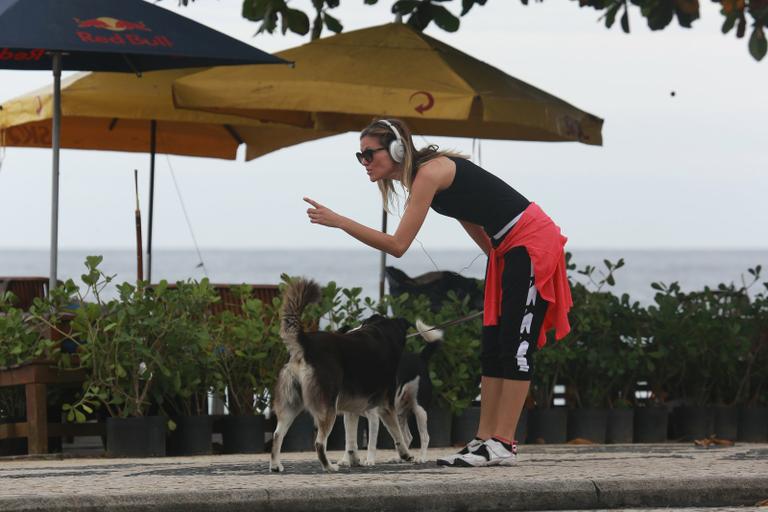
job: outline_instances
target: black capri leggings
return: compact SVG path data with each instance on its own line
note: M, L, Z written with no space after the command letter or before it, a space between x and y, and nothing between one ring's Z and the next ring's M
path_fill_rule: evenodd
M523 247L514 247L504 257L504 268L502 276L502 313L496 326L483 326L481 360L483 376L514 380L531 381L533 366L532 356L535 350L539 334L548 303L542 299L535 287L532 265L527 250Z

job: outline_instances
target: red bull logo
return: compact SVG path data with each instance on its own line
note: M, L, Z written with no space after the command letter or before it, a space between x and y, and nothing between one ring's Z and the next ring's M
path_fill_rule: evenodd
M8 48L2 48L0 51L0 61L15 61L19 62L24 61L40 61L45 55L45 49L36 49L25 51L15 51Z
M168 37L160 35L146 36L134 32L153 32L150 28L146 26L144 22L136 22L107 17L98 17L89 19L73 19L78 24L76 33L81 42L95 44L158 47L173 48L173 43ZM110 35L91 31L90 29L99 29L114 32Z
M75 18L78 28L96 28L108 30L115 32L122 32L128 30L136 30L148 32L151 31L143 22L134 22L108 17L99 17L90 19L82 20Z

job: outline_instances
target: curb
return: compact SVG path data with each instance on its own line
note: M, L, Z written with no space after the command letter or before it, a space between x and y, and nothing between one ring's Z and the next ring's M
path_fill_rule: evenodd
M298 489L264 489L203 492L73 496L69 497L0 497L0 510L7 512L56 512L65 511L94 512L106 509L123 512L197 512L226 510L234 512L247 511L315 512L348 511L352 512L449 511L569 510L578 509L749 506L768 497L768 476L753 477L715 477L680 479L653 478L620 480L616 479L591 480L531 481L494 480L462 486L451 483L392 484L382 483L365 487L325 486L310 486Z

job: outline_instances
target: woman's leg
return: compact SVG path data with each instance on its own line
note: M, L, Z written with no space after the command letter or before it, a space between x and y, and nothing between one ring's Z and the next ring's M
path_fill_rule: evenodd
M510 380L504 379L502 384L500 396L500 403L505 405L497 408L496 416L496 422L493 429L493 433L487 437L495 436L502 439L509 440L514 440L517 427L519 420L528 392L530 385L530 381Z
M481 391L480 420L476 437L485 440L491 437L495 434L498 421L499 405L502 398L503 378L483 376L481 379Z

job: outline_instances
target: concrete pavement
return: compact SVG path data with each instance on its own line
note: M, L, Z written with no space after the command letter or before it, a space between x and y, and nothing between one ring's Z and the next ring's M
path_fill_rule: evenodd
M162 511L259 510L302 511L442 511L553 510L671 507L725 507L752 506L768 497L768 444L738 444L734 447L696 448L692 444L628 445L521 445L517 466L506 468L443 468L433 462L421 465L383 462L374 467L342 468L338 474L323 474L314 453L284 453L285 474L268 473L268 455L221 455L198 457L143 459L72 458L65 456L31 459L0 458L0 512L77 510ZM453 449L430 449L431 460ZM379 451L380 462L395 456L393 451ZM341 452L331 452L332 461L338 459Z

